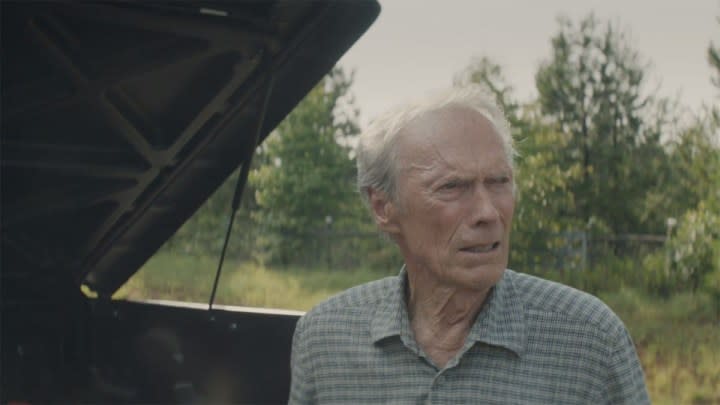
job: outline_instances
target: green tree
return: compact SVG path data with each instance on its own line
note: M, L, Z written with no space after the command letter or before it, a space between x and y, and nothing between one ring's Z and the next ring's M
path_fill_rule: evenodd
M539 115L526 112L523 118L525 130L517 146L519 155L516 161L517 203L513 228L513 246L511 259L513 264L535 267L554 268L558 266L568 267L570 263L549 262L554 254L565 247L562 234L570 230L582 228L582 221L574 216L576 203L574 194L570 192L570 186L580 180L582 171L579 163L564 165L557 152L568 145L571 137L550 125L543 123Z
M539 104L543 113L558 125L559 130L571 136L563 151L561 166L566 170L580 163L581 177L570 185L569 190L574 196L576 211L574 215L588 224L600 224L613 232L636 232L641 229L640 210L647 189L653 181L638 158L662 157L659 131L643 120L653 99L643 95L644 65L639 56L628 44L625 34L610 22L603 24L591 14L576 25L566 18L559 19L560 30L552 39L552 57L541 65L536 75L536 84L539 95Z
M482 56L473 60L468 66L456 75L453 80L454 86L462 86L472 82L481 85L494 94L497 102L504 112L511 126L519 131L523 124L520 118L520 104L516 101L513 93L514 89L504 74L502 66L495 62L487 56Z
M689 211L697 211L699 206L720 216L720 122L716 105L710 107L706 106L696 115L691 123L681 128L677 135L670 138L666 145L667 165L654 171L658 181L647 197L646 213L660 213L665 217L681 218ZM710 81L720 90L720 50L710 43L707 50L707 60L713 71Z
M668 248L671 252L671 264L670 268L681 282L688 283L688 287L694 291L701 287L701 283L706 275L720 270L720 213L711 209L701 202L696 209L688 210L680 219L678 229L675 235L670 239Z
M664 285L664 290L703 289L713 297L717 311L720 309L720 146L718 111L716 107L705 109L695 117L694 121L667 143L668 159L666 169L658 173L658 186L648 195L647 212L658 212L677 221L676 231L670 233L663 258L660 254L647 258L646 262L655 262L656 266L646 266L650 272L662 267L656 264L664 261L663 271L658 278ZM714 75L711 79L712 83L720 89L720 60L717 49L711 43L708 49L708 62L714 70Z
M714 86L720 90L720 50L711 42L709 46L708 45L707 56L708 62L713 69L714 70L713 75L711 78L711 81ZM718 18L718 22L720 22L720 18Z
M707 52L707 59L710 66L713 70L713 73L711 77L711 83L715 86L717 90L720 91L720 52L720 48L715 47L715 43L711 42L708 47ZM720 125L720 111L716 106L712 108L711 113L716 125ZM720 23L720 17L716 20ZM719 91L718 97L720 97L720 92Z
M254 186L257 209L252 216L264 231L258 235L264 251L268 252L267 260L287 264L294 263L301 258L316 259L325 245L319 240L329 236L327 230L331 226L334 231L353 227L362 208L360 201L354 190L355 166L350 154L349 141L358 134L357 111L352 109L352 100L347 99L353 76L346 75L342 69L336 68L320 82L288 116L265 142L260 153L260 166L250 174L250 183Z

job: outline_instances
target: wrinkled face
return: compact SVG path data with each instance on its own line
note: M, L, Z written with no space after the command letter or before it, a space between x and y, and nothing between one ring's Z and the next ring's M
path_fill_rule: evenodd
M500 140L488 120L475 111L455 108L432 114L415 122L400 135L397 146L397 201L386 200L383 196L370 198L379 227L390 234L398 244L405 259L408 272L414 272L433 284L485 291L499 281L508 262L510 228L514 207L513 174Z

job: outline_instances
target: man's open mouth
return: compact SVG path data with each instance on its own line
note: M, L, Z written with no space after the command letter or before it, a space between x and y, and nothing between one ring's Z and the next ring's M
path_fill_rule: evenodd
M500 242L493 242L495 243L470 246L465 248L461 248L460 250L464 252L473 253L486 253L492 251L496 249L500 246Z

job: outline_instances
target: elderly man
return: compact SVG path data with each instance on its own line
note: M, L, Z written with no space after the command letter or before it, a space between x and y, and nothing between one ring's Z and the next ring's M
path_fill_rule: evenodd
M405 263L399 275L355 287L318 305L299 321L293 341L291 403L447 403L550 404L649 403L642 370L628 331L615 314L595 297L565 286L506 269L515 196L513 172L513 146L508 123L490 95L475 87L452 90L420 103L406 106L380 118L361 137L357 153L359 187L379 228L397 244Z

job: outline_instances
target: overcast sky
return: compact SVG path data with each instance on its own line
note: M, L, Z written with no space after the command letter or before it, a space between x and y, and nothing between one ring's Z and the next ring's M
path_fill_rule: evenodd
M550 39L557 29L556 16L563 14L576 21L592 11L603 20L612 19L626 29L633 47L651 64L650 87L659 87L661 94L668 96L679 96L685 106L694 109L716 100L716 93L710 84L711 71L706 60L706 50L711 40L720 45L720 24L716 21L720 13L720 0L444 0L381 0L382 11L375 23L340 60L340 65L349 70L356 69L353 91L361 113L361 122L363 126L380 112L398 103L450 85L454 75L468 65L474 56L487 56L503 66L506 76L513 85L520 100L527 100L535 95L534 75L540 62L550 56Z

